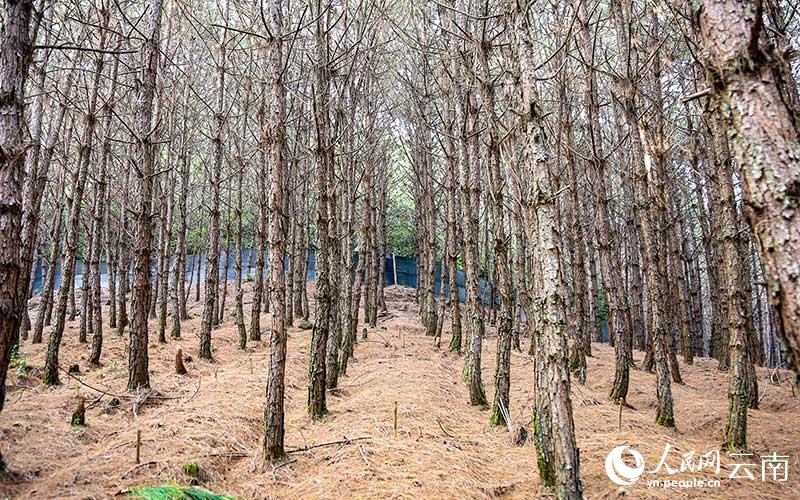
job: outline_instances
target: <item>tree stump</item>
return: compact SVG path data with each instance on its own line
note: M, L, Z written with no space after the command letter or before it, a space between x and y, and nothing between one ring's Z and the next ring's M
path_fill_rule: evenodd
M520 426L517 430L515 434L514 441L515 446L523 446L527 442L528 438L528 433L524 426Z
M178 347L176 352L175 359L175 373L179 375L186 375L187 371L184 364L182 348Z
M71 418L71 422L70 422L72 426L85 426L85 398L80 397L77 407Z

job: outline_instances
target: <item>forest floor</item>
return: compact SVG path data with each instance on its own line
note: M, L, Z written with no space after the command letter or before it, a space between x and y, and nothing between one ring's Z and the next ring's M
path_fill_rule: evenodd
M369 334L370 341L356 345L356 360L328 400L329 416L315 424L306 415L306 388L311 331L290 328L287 368L286 444L293 451L284 465L263 466L260 456L268 356L267 334L263 342L250 342L246 351L238 350L236 328L228 319L213 333L214 363L196 358L202 304L190 301L192 319L183 324L183 340L160 344L155 340L155 322L151 323L150 369L153 392L136 400L126 395L126 339L107 332L101 368L87 369L88 346L77 342L78 321L68 323L61 352L62 366L79 365L82 384L62 373L62 385L51 389L40 384L46 344L21 346L21 358L32 370L10 369L8 398L0 419L0 447L13 476L0 479L0 498L111 498L136 486L168 483L191 484L242 498L529 498L544 494L537 472L533 445L514 446L511 432L488 426L489 410L470 406L461 374L464 359L446 351L447 327L442 349L436 350L417 320L412 290L393 287L387 289L389 312ZM711 359L700 359L692 366L681 365L685 385L673 385L677 430L664 429L654 425L655 375L632 369L629 402L635 409L624 409L619 430L619 407L607 399L613 376L613 348L594 343L586 386L571 385L585 496L592 498L627 496L638 498L800 498L800 402L792 396L785 371L780 385L768 384L769 370L758 369L760 389L764 393L760 410L750 410L748 436L754 456L737 462L754 462L754 479L728 479L738 459L722 455L722 471L646 474L631 487L618 487L605 475L605 457L616 446L629 445L644 454L648 471L656 467L667 443L673 447L666 463L677 469L683 452L696 451L696 457L718 447L727 405L727 378ZM525 354L513 354L511 415L516 425L530 425L532 362ZM760 458L774 452L789 456L789 482L761 481ZM649 488L645 479L689 479L722 480L715 488ZM483 377L488 399L492 399L495 340L490 336L483 345ZM192 357L186 377L173 374L176 344ZM86 427L72 427L69 422L79 396L87 398ZM187 463L199 464L198 478L190 477L183 469ZM141 432L141 464L135 462L137 431ZM392 428L395 401L397 405L397 432Z

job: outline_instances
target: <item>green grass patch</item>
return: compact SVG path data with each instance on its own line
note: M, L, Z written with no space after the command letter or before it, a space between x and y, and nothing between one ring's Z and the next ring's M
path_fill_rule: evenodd
M175 485L162 485L160 486L145 486L134 488L129 494L130 497L142 500L236 500L235 497L217 494L201 488Z

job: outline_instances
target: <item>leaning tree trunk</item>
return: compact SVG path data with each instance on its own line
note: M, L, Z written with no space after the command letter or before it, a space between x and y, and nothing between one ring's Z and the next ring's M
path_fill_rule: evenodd
M65 251L66 257L62 268L55 322L49 338L43 378L43 382L48 385L56 385L60 383L58 375L59 363L59 351L65 324L70 291L74 282L74 272L76 264L79 239L81 210L83 198L94 141L96 121L97 102L105 55L100 51L96 56L92 86L89 102L85 117L85 129L84 140L79 146L77 163L72 181L73 187ZM100 48L104 50L105 42L105 37L100 38ZM84 283L87 275L84 271Z
M49 255L47 276L43 285L43 291L40 300L39 309L32 336L32 343L37 344L42 343L43 339L43 329L46 322L47 310L52 302L52 298L55 282L55 277L58 260L63 224L63 208L59 202L56 208L57 213L55 223L51 235L51 247Z

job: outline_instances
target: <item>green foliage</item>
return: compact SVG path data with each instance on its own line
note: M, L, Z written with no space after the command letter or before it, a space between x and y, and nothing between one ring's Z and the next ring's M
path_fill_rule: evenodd
M413 200L406 190L394 189L389 193L386 218L387 253L392 253L402 257L412 258L415 256L414 239L414 231L415 209Z
M28 370L29 366L27 362L27 358L21 355L19 351L19 344L12 346L12 350L10 363L12 368L16 370L18 375L22 375Z
M216 494L204 489L195 487L187 487L176 485L162 485L160 486L144 486L133 489L129 494L130 497L143 500L235 500L235 497Z
M198 250L207 239L207 227L204 225L200 227L190 228L187 231L187 248L190 254L194 254L198 253Z
M605 292L604 287L600 286L598 291L597 300L597 314L598 318L604 321L607 320L607 312L605 300Z
M387 225L387 253L393 253L400 257L415 258L414 239L413 231L410 226L403 224Z
M183 465L183 472L187 475L194 477L198 476L200 469L199 465L195 462L190 462Z

